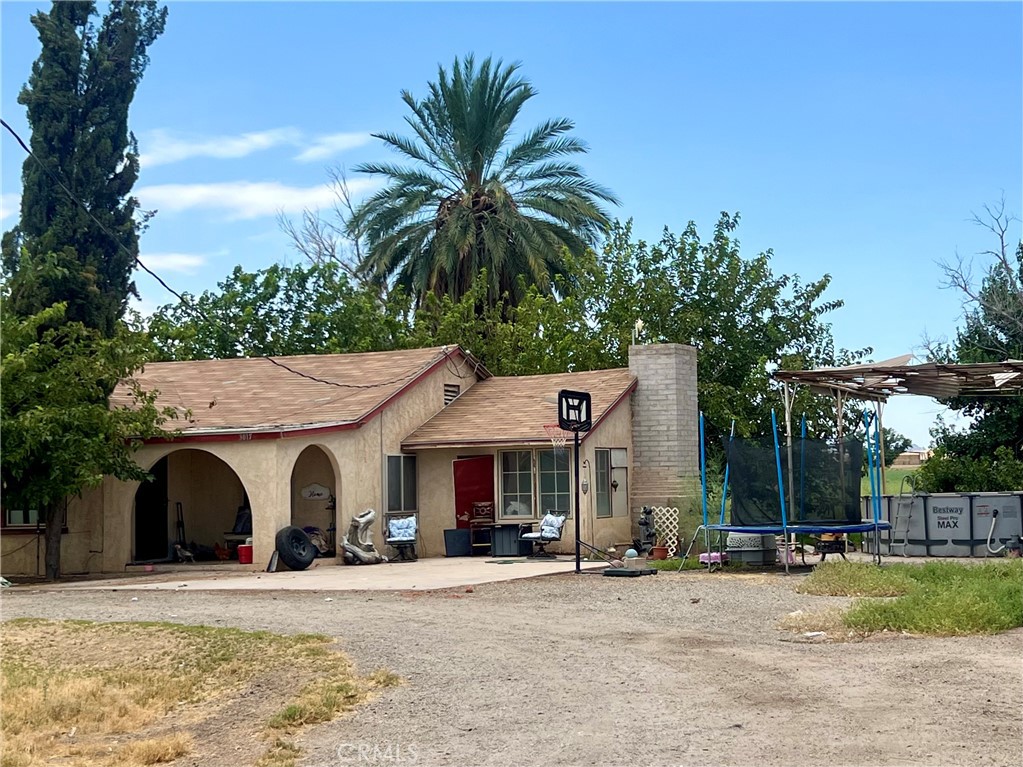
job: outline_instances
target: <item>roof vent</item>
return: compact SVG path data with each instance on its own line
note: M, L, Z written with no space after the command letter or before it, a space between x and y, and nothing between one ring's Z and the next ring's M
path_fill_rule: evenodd
M444 405L446 406L450 404L460 395L460 385L456 384L444 384Z

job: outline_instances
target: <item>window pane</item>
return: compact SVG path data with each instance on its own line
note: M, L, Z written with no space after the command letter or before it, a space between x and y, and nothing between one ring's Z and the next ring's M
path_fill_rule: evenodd
M401 478L401 456L387 456L387 507L389 511L401 511L401 491L402 487Z
M611 516L610 481L610 451L606 449L596 449L595 454L595 470L594 483L596 514L598 518Z
M505 452L501 454L502 460L502 471L506 473L510 472L514 472L517 464L517 453L513 452Z
M401 511L413 511L417 510L417 483L416 460L416 456L404 456L402 461L403 467L403 502Z
M541 473L540 478L540 493L553 493L557 491L557 475L550 473Z
M569 457L566 451L556 456L556 464L557 470L567 472L569 468Z
M532 469L531 462L531 454L527 451L517 451L518 461L518 470L521 472L531 473Z

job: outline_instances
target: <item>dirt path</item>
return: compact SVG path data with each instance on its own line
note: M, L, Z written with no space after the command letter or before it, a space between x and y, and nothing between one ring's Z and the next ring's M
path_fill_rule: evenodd
M383 665L409 680L347 717L305 732L303 765L392 764L447 765L1019 765L1023 761L1023 629L997 636L951 639L884 637L849 643L808 643L775 627L790 611L820 609L846 600L798 595L792 590L798 576L664 574L627 581L596 576L560 576L474 587L474 592L334 593L318 593L46 592L4 593L2 615L103 620L166 620L288 632L311 631L335 635L364 672Z

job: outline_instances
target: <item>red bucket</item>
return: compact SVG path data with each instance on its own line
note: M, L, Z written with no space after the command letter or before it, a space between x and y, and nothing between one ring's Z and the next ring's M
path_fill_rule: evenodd
M239 564L252 564L253 560L253 546L251 545L240 544L237 548L238 560Z

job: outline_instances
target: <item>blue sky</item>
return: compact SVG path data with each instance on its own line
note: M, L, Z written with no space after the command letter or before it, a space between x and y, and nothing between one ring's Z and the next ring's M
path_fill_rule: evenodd
M160 210L142 241L141 256L177 289L195 292L212 287L238 263L252 270L296 257L275 223L275 211L330 206L326 169L388 156L369 133L403 128L402 88L421 96L439 64L471 51L517 61L539 92L524 111L524 127L554 116L570 117L591 149L583 167L622 199L619 217L634 219L637 234L655 240L665 224L677 232L693 219L708 236L720 210L741 211L743 248L749 255L773 247L775 269L811 278L832 273L830 296L846 302L831 318L839 346L874 346L876 360L919 349L922 337L953 334L960 314L958 295L943 289L937 261L984 250L992 244L968 218L1004 194L1009 212L1023 213L1023 7L1020 3L491 4L171 3L166 32L151 49L151 63L133 104L130 123L139 140L143 166L136 192L145 207ZM40 48L28 17L42 4L4 1L0 7L2 116L27 138L28 127L16 97ZM885 420L923 445L938 404L925 398L900 398L889 405ZM20 186L21 149L5 134L1 144L4 229L13 223ZM144 309L173 300L144 274L137 278Z

